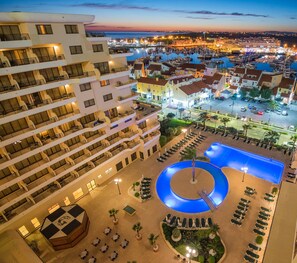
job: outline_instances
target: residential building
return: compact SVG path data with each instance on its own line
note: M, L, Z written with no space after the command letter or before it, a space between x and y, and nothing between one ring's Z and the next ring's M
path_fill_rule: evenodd
M130 77L137 80L138 79L142 77L145 77L146 75L145 69L144 67L144 63L142 62L135 62L130 72Z
M176 68L176 75L186 75L191 74L196 78L201 78L204 74L206 67L204 64L197 64L189 63L185 63Z
M154 77L159 76L163 73L161 73L162 71L162 64L158 63L150 63L146 70L145 69L146 73L146 76Z
M225 88L226 78L224 74L216 73L212 76L204 75L202 79L202 81L208 85L209 87L209 88L213 89L215 93L217 93L221 91Z
M74 203L122 169L138 158L145 159L159 148L159 137L157 115L159 107L134 102L138 95L130 91L134 82L129 79L126 57L130 53L120 52L109 53L106 37L86 37L84 23L92 23L94 16L87 15L51 14L12 12L14 13L1 13L0 30L1 34L0 49L0 114L0 230L15 229L24 237L38 228L46 216L61 206Z

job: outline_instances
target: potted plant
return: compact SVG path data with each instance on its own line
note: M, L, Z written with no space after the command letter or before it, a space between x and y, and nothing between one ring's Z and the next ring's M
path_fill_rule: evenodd
M138 223L134 224L132 228L135 232L136 231L137 234L136 235L137 240L141 240L142 238L142 236L140 232L142 229L142 227L139 221Z
M148 238L149 242L153 248L153 251L156 252L157 252L159 248L158 244L156 244L157 238L158 240L159 235L155 235L152 233L151 233Z
M118 217L117 219L116 214L120 211L118 210L117 210L113 208L114 209L109 210L109 216L112 217L113 217L113 223L116 224L118 223Z
M178 242L181 238L182 236L180 230L178 228L174 228L172 232L171 238L174 242Z
M263 237L261 236L257 236L255 242L259 245L261 245L263 241Z

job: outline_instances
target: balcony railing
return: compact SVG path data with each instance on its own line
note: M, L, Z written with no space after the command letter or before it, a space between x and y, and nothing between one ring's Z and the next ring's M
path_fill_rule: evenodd
M28 34L27 34L21 33L23 34L0 34L0 40L3 41L10 41L25 40L29 40L30 38Z
M121 67L117 68L113 68L109 71L104 72L100 72L102 76L103 75L112 74L114 73L126 71L128 70L128 67Z
M21 59L9 59L10 65L11 67L16 66L20 66L25 65L37 63L35 62L37 61L32 58L23 58Z
M74 75L70 73L68 73L69 78L81 78L94 76L96 75L94 71L91 71L87 72L83 72L83 74L76 74Z
M48 62L60 60L64 60L65 59L64 55L57 55L59 56L53 55L49 55L47 56L43 56L39 57L38 55L38 58L39 62Z
M0 86L0 92L4 92L17 90L17 89L16 85L10 85L8 86Z

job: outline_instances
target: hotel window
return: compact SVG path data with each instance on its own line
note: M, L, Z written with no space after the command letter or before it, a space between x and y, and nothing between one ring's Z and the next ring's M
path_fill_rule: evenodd
M100 81L100 86L102 87L110 85L110 81L108 80L102 80L104 81Z
M90 181L88 184L87 182L87 187L89 191L90 192L96 188L96 185L95 180Z
M131 154L131 160L134 161L137 157L136 153L132 153L134 154Z
M92 45L93 49L93 52L103 52L103 45L101 44L94 44Z
M71 203L68 197L65 197L64 200L64 204L67 206L71 204Z
M125 158L125 162L127 166L129 163L129 159L127 158L129 157Z
M42 35L53 34L52 28L51 25L36 25L36 28L39 35Z
M78 26L76 25L65 25L65 28L66 34L76 34L80 33L78 31Z
M93 99L85 101L84 100L84 104L85 108L87 108L91 106L95 105L95 100Z
M116 164L116 168L118 172L119 171L123 168L123 166L122 162L120 162Z
M73 55L78 54L82 54L83 53L82 48L82 46L78 45L76 46L69 46L70 50L70 53Z
M59 206L58 202L56 205L55 203L52 207L48 208L48 212L51 214L52 213L61 207Z
M81 92L88 91L86 90L91 90L91 86L90 83L87 83L79 85L80 89Z
M38 228L40 225L40 223L38 219L37 218L33 218L31 221L31 222L35 228Z
M77 189L77 190L73 192L73 195L76 200L83 196L84 193L83 192L82 188L81 188Z
M22 236L26 236L29 232L25 226L24 225L22 226L18 229Z
M101 75L110 73L108 62L102 62L100 63L94 63L94 67L100 71Z
M112 93L108 94L107 94L103 96L104 103L105 102L113 99Z

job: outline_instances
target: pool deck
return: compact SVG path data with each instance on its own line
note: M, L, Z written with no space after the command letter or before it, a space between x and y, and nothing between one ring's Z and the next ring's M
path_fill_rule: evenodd
M115 176L122 179L120 186L122 194L119 196L116 186L111 179L103 185L93 190L90 194L78 201L78 204L86 210L90 219L90 227L88 235L78 244L73 248L56 252L41 238L40 247L43 253L44 262L72 262L88 262L80 259L78 255L86 248L89 252L89 256L93 255L97 258L97 262L111 262L108 257L112 251L116 250L119 254L115 262L125 262L134 260L138 263L178 262L170 248L168 248L161 235L157 241L159 245L159 251L154 253L148 242L147 237L150 233L160 234L160 221L169 213L183 217L191 217L187 214L176 212L165 206L158 198L155 188L156 179L162 170L168 165L179 161L178 152L162 163L157 162L158 152L145 161L137 160ZM223 262L232 263L244 262L243 257L249 243L253 243L257 234L252 233L260 206L271 207L273 206L262 198L265 192L271 192L272 183L262 180L248 174L242 183L242 173L229 168L222 168L229 181L229 193L224 201L215 212L207 212L191 216L206 217L212 217L214 222L220 225L220 235L227 248L227 255ZM198 148L201 154L214 142L219 142L236 147L282 161L288 164L289 156L284 156L282 152L271 151L248 144L220 136L201 132L208 137ZM243 194L246 186L255 188L257 192L255 198L251 198L251 206L241 228L231 225L230 221L240 198L250 199ZM128 195L128 189L135 181L139 180L142 174L144 170L144 176L153 178L152 185L152 199L143 203L139 202ZM100 245L96 248L90 244L97 236L102 239L101 243L111 245L108 253L103 254L99 251ZM110 236L106 237L102 232L107 225L112 228L113 233L117 232L122 236L119 242L112 241ZM108 215L108 210L112 208L119 209L119 223L114 226ZM141 232L143 237L140 241L136 240L132 225L140 221L143 227ZM130 205L137 211L133 217L128 215L122 210L126 205ZM122 249L119 244L124 237L131 242L126 249ZM166 145L167 150L184 137L181 135ZM268 232L267 230L262 247L266 244ZM197 134L199 131L194 130Z

